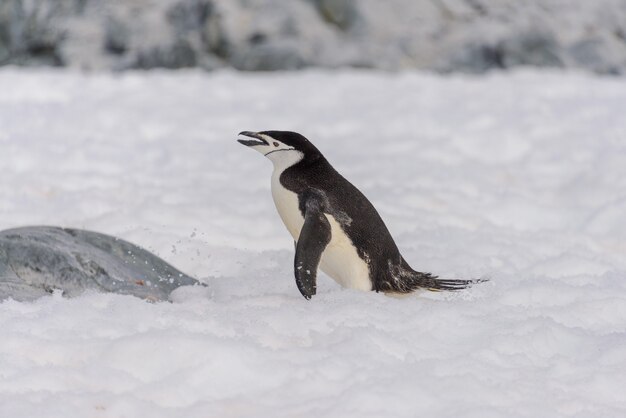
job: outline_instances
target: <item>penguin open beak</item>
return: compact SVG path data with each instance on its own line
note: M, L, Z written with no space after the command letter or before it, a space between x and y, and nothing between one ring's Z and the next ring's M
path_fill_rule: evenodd
M263 145L268 146L269 144L260 134L253 132L247 131L239 132L237 141L242 144L249 147Z

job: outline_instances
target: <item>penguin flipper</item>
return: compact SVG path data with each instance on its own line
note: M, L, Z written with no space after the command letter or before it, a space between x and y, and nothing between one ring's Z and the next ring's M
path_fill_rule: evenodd
M307 299L309 299L316 294L316 279L318 267L323 252L331 239L331 227L329 222L323 212L320 203L314 199L310 199L305 206L305 221L300 233L296 246L296 252L294 262L294 273L297 286L302 295Z

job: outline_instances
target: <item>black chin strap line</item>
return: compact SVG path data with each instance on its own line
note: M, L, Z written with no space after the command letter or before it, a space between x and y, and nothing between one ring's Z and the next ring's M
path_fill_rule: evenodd
M285 149L275 150L271 151L263 155L266 156L272 153L282 151L286 151L295 150L295 148L287 148L289 149Z

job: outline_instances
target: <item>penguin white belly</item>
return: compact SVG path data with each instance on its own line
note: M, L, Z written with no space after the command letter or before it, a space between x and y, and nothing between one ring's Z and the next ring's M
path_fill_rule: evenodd
M331 240L322 254L320 262L320 269L337 282L344 287L368 291L372 290L372 283L369 277L369 269L364 260L360 258L356 249L351 240L345 233L338 222L330 214L325 214L331 226Z
M358 253L351 240L345 233L338 222L330 214L325 214L331 226L331 240L322 254L320 262L320 269L338 283L344 287L368 291L372 289L372 285L369 275L369 269L364 260L359 257ZM304 219L299 209L299 204L297 194L290 191L281 185L277 175L273 175L271 185L273 200L283 222L296 242L304 223Z
M275 173L272 177L271 189L274 202L278 212L284 224L296 242L304 223L304 219L299 209L299 203L297 194L288 190L280 184L278 177L280 176Z

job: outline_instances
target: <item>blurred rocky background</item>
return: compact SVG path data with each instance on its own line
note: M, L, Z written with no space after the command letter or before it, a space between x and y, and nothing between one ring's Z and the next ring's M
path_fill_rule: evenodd
M393 70L415 68L445 72L458 71L475 73L524 65L547 67L573 67L601 73L622 74L626 71L626 0L224 0L0 0L0 65L63 66L94 70L111 70L198 67L210 70L222 67L232 67L242 70L289 70L310 67L361 67Z

